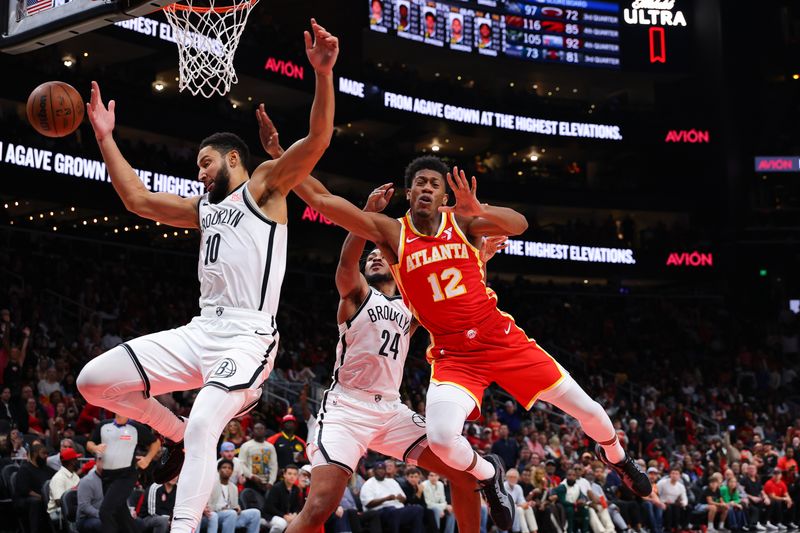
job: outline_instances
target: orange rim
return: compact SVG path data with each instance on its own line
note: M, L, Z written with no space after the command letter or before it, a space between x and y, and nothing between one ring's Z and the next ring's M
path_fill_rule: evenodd
M248 8L255 4L259 0L245 0L247 1L240 2L233 5L218 7L202 7L176 3L171 4L162 8L162 10L185 11L190 11L198 13L206 13L210 11L213 11L217 13L225 13L233 11L236 11Z

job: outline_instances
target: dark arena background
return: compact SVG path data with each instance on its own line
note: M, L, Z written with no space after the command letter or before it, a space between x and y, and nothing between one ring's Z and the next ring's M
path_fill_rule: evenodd
M33 88L52 79L70 83L88 103L93 79L116 104L116 142L148 190L189 197L205 193L196 162L199 141L217 131L232 131L247 141L254 165L268 159L259 140L255 109L263 102L285 146L306 135L315 82L301 36L312 16L339 38L341 51L334 69L335 113L333 137L313 174L332 191L361 207L374 187L392 181L397 190L385 213L400 218L407 210L403 169L416 156L435 155L477 177L479 201L512 208L525 215L529 227L487 263L487 279L502 308L563 366L611 418L621 443L659 489L660 502L635 496L594 455L594 443L575 420L544 401L527 411L499 386L486 390L479 419L465 423L464 435L479 455L495 453L504 461L512 494L521 486L514 531L553 533L791 531L800 523L797 460L800 436L800 6L789 0L742 2L715 0L262 0L253 6L234 59L238 80L227 94L204 98L180 90L176 36L162 12L139 1L2 0L0 15L0 282L0 530L28 532L101 531L87 521L101 504L76 497L94 465L99 424L114 413L86 402L75 382L87 362L130 338L185 325L198 313L198 231L167 226L129 213L115 192L87 116L75 133L56 139L37 134L26 117L26 101ZM276 321L281 341L257 408L227 424L216 448L219 457L236 457L241 507L259 510L261 531L277 532L270 486L281 487L288 463L308 464L306 419L320 411L336 359L338 293L333 279L346 231L289 194L287 267ZM167 531L175 488L152 483L158 456L139 475L126 501L140 531ZM424 507L424 531L454 531L451 507L430 501L414 465L388 459L385 468L408 495L404 505ZM385 458L373 450L364 454L340 506L326 522L325 531L357 531L369 510L358 494ZM425 357L428 334L419 330L412 339L400 392L402 402L423 415L431 368ZM72 464L70 448L78 452L77 477L55 499L44 482ZM158 401L188 418L198 391L159 395ZM572 476L588 480L577 501L556 487ZM245 457L246 442L265 439L278 447ZM303 505L314 476L300 471L298 509ZM399 531L388 513L371 531ZM685 490L677 500L668 481L673 469ZM496 530L483 501L481 531Z

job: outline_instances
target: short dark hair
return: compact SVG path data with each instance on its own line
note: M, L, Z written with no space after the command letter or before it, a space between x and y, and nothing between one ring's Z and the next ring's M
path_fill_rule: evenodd
M448 167L439 157L427 155L418 157L411 161L407 166L405 170L405 184L406 188L411 188L412 183L415 176L420 170L431 170L441 174L444 180L449 171ZM445 181L445 185L449 191L449 187Z
M221 153L223 156L229 153L230 151L235 150L239 153L240 159L245 170L249 170L249 150L245 142L236 134L228 132L219 132L211 135L202 140L199 147L201 149L207 146L210 146Z
M228 459L222 459L218 461L217 469L220 470L222 466L226 464L230 466L232 470L234 467L233 461Z
M286 471L290 469L293 469L299 471L299 467L295 464L291 463L287 465L286 465L284 469L284 471Z
M421 471L418 468L414 467L410 467L406 469L405 475L407 476L415 474L421 475Z
M677 463L671 464L670 471L676 471L680 473L682 473L682 467Z

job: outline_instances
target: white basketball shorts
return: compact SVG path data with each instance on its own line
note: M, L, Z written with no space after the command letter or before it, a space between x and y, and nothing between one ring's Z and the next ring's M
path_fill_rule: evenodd
M343 387L338 384L325 393L316 421L316 426L310 429L308 446L312 467L325 464L336 465L352 473L367 449L414 464L427 445L425 418L410 409L397 398L387 398Z
M267 377L273 366L279 338L274 318L268 314L256 311L224 307L208 307L202 309L201 315L194 318L185 326L136 338L121 345L127 350L142 378L145 388L144 393L146 397L174 391L190 390L206 386L214 386L227 391L258 389ZM252 408L257 402L257 397L253 404L247 406L245 410Z

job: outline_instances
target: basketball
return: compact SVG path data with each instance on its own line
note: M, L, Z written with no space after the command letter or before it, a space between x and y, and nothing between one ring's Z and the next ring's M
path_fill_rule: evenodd
M58 81L50 81L40 85L31 92L27 102L27 117L34 129L41 134L48 137L63 137L72 133L78 128L84 117L85 105L78 91L69 84Z

